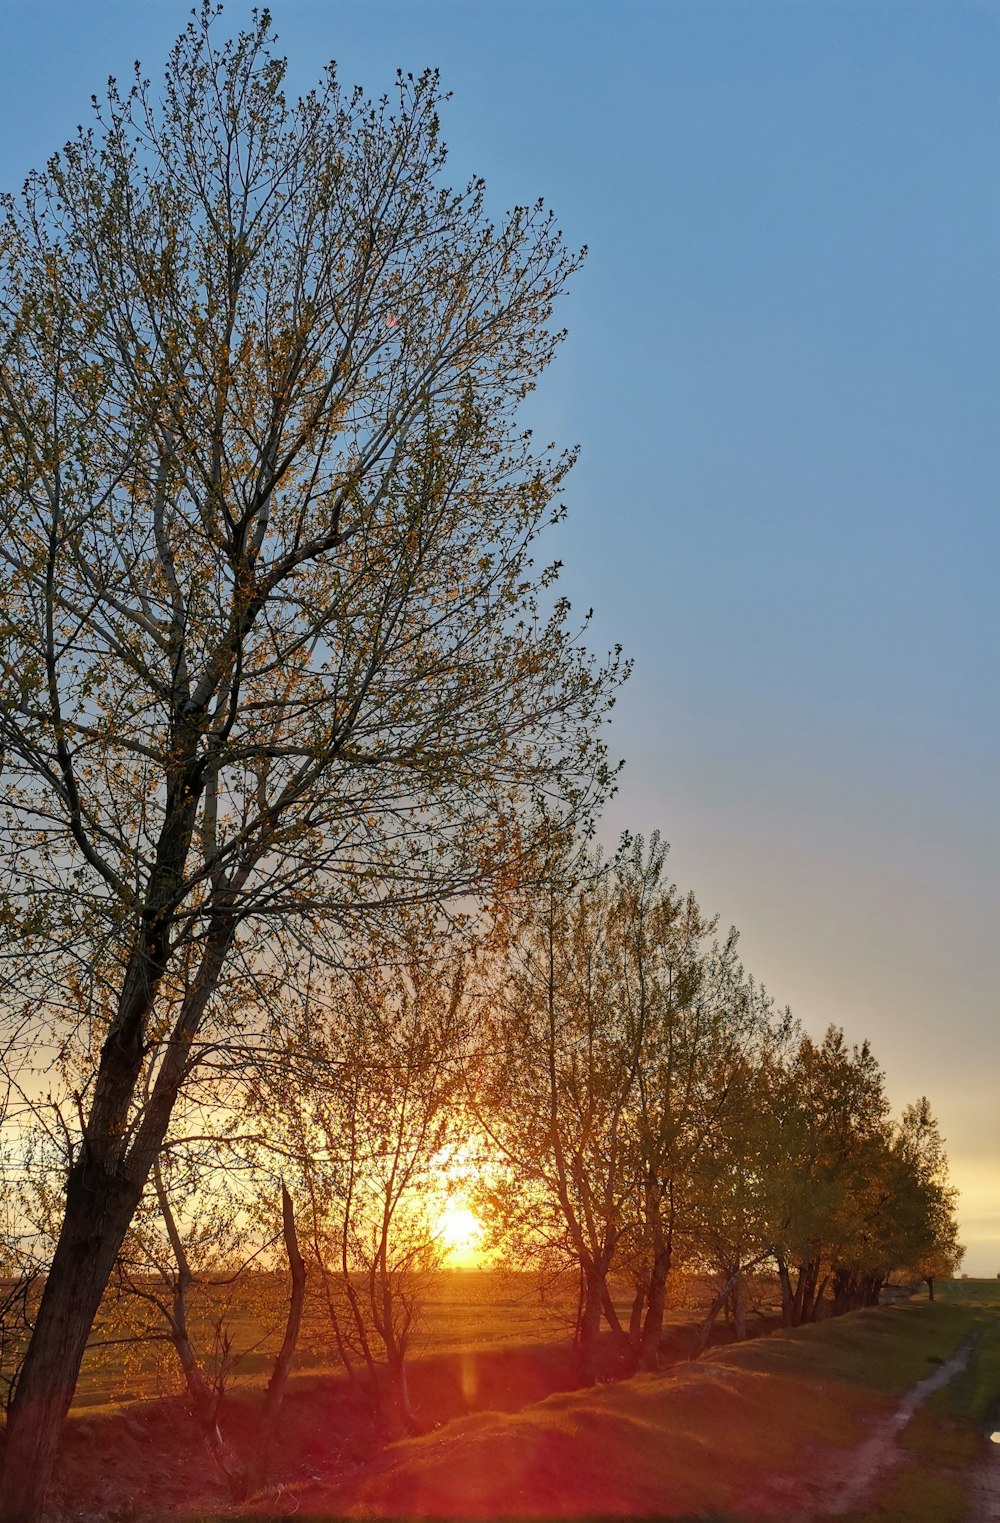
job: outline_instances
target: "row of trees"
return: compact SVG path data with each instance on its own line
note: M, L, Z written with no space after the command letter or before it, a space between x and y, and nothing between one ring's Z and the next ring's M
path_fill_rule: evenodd
M500 1260L578 1276L577 1377L587 1383L598 1375L601 1328L608 1327L618 1369L657 1368L671 1284L703 1286L701 1344L725 1307L744 1336L748 1301L763 1286L790 1326L877 1302L886 1278L949 1275L958 1263L953 1194L937 1126L925 1099L891 1120L882 1074L867 1044L854 1048L832 1027L819 1042L804 1034L746 973L729 936L664 878L665 847L626 839L612 863L567 846L561 833L538 881L507 902L507 915L476 953L423 915L411 917L409 940L334 970L310 959L275 980L237 1065L232 1042L201 1051L120 1252L101 1318L101 1338L169 1349L216 1461L237 1498L260 1484L304 1310L309 1355L339 1362L392 1433L416 1429L405 1367L429 1274L442 1263L441 1221L449 1190L470 1191ZM31 1230L16 1279L36 1284L58 1233L59 1188L72 1159L69 1128L51 1099L51 1125L7 1195ZM251 1454L238 1453L224 1428L222 1396L241 1355L230 1321L233 1306L281 1339ZM462 1170L453 1161L472 1147L476 1161ZM622 1314L621 1286L630 1285L631 1307ZM10 1302L15 1326L24 1306Z
M925 1099L891 1121L882 1074L867 1045L852 1048L834 1028L817 1042L775 1008L738 962L735 932L719 940L716 923L664 879L664 847L626 840L613 863L570 853L508 907L508 919L476 956L425 917L412 918L408 945L335 971L311 960L275 980L240 1058L211 1042L201 1051L116 1264L101 1337L158 1340L171 1349L212 1449L238 1495L255 1477L228 1447L219 1419L222 1395L240 1351L225 1332L226 1303L276 1295L273 1273L249 1291L247 1271L298 1257L312 1285L309 1353L338 1360L396 1431L414 1426L405 1365L428 1272L442 1261L441 1219L449 1188L470 1192L503 1260L579 1274L578 1376L594 1379L601 1324L609 1326L620 1368L656 1367L671 1280L707 1286L702 1342L724 1307L745 1332L747 1298L764 1278L789 1325L875 1302L887 1277L950 1274L958 1261L953 1202L940 1135ZM72 1159L70 1125L53 1096L47 1119L5 1195L24 1244L18 1265L13 1229L7 1239L20 1285L38 1284L58 1232L61 1185ZM471 1144L476 1161L462 1173L451 1161ZM22 1318L23 1300L12 1299L8 1327ZM260 1309L263 1323L280 1320L278 1304ZM631 1285L631 1313L621 1314L621 1288Z
M785 1324L813 1320L826 1293L835 1313L874 1303L891 1272L928 1279L952 1272L959 1259L952 1192L938 1128L924 1098L892 1122L882 1074L867 1043L853 1048L834 1027L818 1042L803 1033L745 972L737 956L735 931L722 941L695 901L664 881L665 847L654 837L649 847L626 841L612 866L570 853L549 875L490 1000L480 1061L482 1122L503 1162L495 1191L501 1238L526 1237L540 1253L567 1257L578 1266L583 1289L579 1333L580 1378L595 1378L598 1332L606 1320L628 1368L657 1366L668 1278L676 1268L706 1272L717 1286L702 1336L727 1302L742 1326L741 1284L763 1265L778 1275ZM627 1275L635 1289L631 1317L622 1325L611 1292L611 1277Z

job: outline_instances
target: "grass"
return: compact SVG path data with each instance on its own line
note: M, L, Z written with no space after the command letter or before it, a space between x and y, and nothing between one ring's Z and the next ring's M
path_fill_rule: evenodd
M876 1485L863 1510L845 1516L849 1523L962 1523L968 1516L970 1480L983 1459L986 1436L1000 1421L1000 1282L958 1280L941 1287L944 1304L967 1314L976 1340L966 1368L930 1397L926 1405L918 1410L902 1435L899 1463Z
M471 1354L566 1342L576 1311L574 1290L565 1284L541 1294L537 1275L497 1270L449 1269L430 1276L412 1346L413 1361L461 1352ZM118 1410L132 1401L180 1393L181 1383L175 1353L160 1333L159 1340L121 1341L130 1307L108 1296L92 1343L85 1355L71 1413L92 1415L101 1409ZM226 1386L236 1391L266 1384L282 1334L289 1287L282 1275L248 1277L234 1288L219 1288L212 1301L195 1300L191 1318L199 1349L211 1352L211 1318L222 1316L238 1357ZM307 1283L306 1315L292 1371L297 1379L327 1378L342 1371L319 1285ZM668 1340L699 1323L704 1312L700 1304L668 1309L664 1332ZM628 1321L628 1288L622 1285L616 1297L620 1314ZM141 1303L135 1303L140 1316L146 1316Z
M440 1432L394 1446L363 1478L337 1488L303 1488L294 1496L299 1518L351 1517L550 1518L616 1517L725 1519L807 1516L836 1497L837 1477L849 1478L852 1450L913 1383L950 1356L986 1312L958 1298L869 1311L720 1351L668 1373L587 1391L557 1394L516 1414L475 1413ZM962 1484L940 1463L918 1477L927 1503L911 1517L944 1523ZM857 1516L908 1520L895 1479L884 1488L883 1509ZM986 1392L991 1376L987 1367L969 1374L970 1390Z
M574 1306L564 1292L540 1301L535 1276L473 1270L447 1270L436 1275L429 1283L413 1350L415 1355L516 1346L566 1338ZM130 1309L110 1296L84 1360L71 1411L76 1414L106 1408L115 1410L134 1400L176 1394L182 1388L175 1354L166 1340L121 1341ZM238 1389L266 1382L282 1335L288 1289L283 1276L260 1275L216 1292L212 1306L197 1300L191 1317L199 1348L211 1352L213 1318L222 1317L237 1356L229 1386ZM299 1377L329 1376L342 1370L318 1285L308 1284L305 1322L293 1369Z
M413 1365L413 1394L425 1417L439 1411L442 1427L386 1449L363 1431L350 1436L350 1394L327 1376L303 1368L288 1394L281 1438L284 1489L279 1513L304 1519L365 1518L641 1518L716 1523L753 1518L804 1519L823 1513L855 1473L857 1446L892 1414L901 1396L976 1332L978 1339L969 1368L919 1410L902 1438L898 1462L883 1474L848 1523L956 1523L964 1517L968 1487L1000 1389L1000 1284L954 1281L933 1305L921 1299L713 1350L699 1360L655 1375L574 1392L565 1390L565 1305L539 1309L533 1287L474 1271L452 1271L436 1285L425 1323L429 1351ZM121 1444L133 1445L137 1463L162 1465L164 1482L150 1481L117 1516L149 1519L151 1498L189 1521L232 1518L232 1511L190 1511L191 1500L212 1496L211 1475L194 1485L182 1478L198 1440L174 1437L180 1407L165 1408L157 1430L153 1403L108 1418L80 1413L79 1464L113 1466ZM228 1419L252 1442L253 1409L237 1401ZM254 1510L258 1519L273 1516L264 1504Z

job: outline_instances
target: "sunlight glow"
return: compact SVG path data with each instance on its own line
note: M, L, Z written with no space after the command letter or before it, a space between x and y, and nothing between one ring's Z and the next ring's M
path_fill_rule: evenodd
M484 1231L483 1225L467 1204L459 1197L448 1201L437 1219L436 1227L444 1253L444 1266L453 1268L478 1266L482 1259L481 1243Z

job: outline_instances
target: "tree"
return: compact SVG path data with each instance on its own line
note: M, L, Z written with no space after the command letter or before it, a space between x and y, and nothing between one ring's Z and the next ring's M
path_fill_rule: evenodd
M934 1300L934 1279L953 1277L966 1251L959 1242L956 1215L958 1192L949 1182L948 1162L938 1123L925 1096L905 1108L897 1130L894 1153L905 1180L905 1188L900 1191L899 1228L892 1268L914 1273L927 1284L929 1299Z
M873 1225L885 1203L879 1167L888 1143L888 1106L883 1075L867 1041L849 1048L842 1030L831 1025L820 1044L803 1036L785 1069L770 1089L771 1102L781 1122L781 1145L785 1155L775 1169L784 1197L778 1209L778 1229L774 1246L782 1289L783 1319L788 1326L815 1320L828 1284L834 1281L838 1312L871 1296L871 1286L863 1286L860 1279L875 1266L872 1254Z
M495 1205L515 1203L513 1226L530 1217L529 1234L540 1249L559 1247L579 1271L581 1291L577 1335L576 1377L586 1385L596 1380L598 1339L603 1314L612 1307L607 1279L629 1219L636 1170L634 1136L629 1116L639 1053L638 1033L623 1011L616 982L615 874L555 830L543 883L530 897L529 915L494 992L482 1066L483 1122L502 1159L508 1188L493 1191Z
M153 1191L140 1204L117 1262L115 1280L102 1306L99 1322L111 1321L117 1345L131 1332L139 1349L163 1341L172 1346L184 1382L190 1409L216 1466L236 1501L261 1488L266 1481L271 1450L304 1309L306 1270L299 1248L293 1201L283 1181L274 1177L283 1162L263 1140L232 1126L240 1098L229 1085L229 1094L197 1095L197 1103L175 1107L171 1132L152 1170ZM282 1238L289 1272L289 1291L283 1331L249 1453L242 1455L224 1432L222 1409L228 1379L251 1350L233 1336L233 1309L255 1306L254 1344L259 1345L259 1323L278 1322L279 1275L260 1273L260 1262ZM193 1136L178 1135L178 1121L192 1130Z
M596 730L617 672L594 667L532 557L538 532L561 516L556 493L572 457L535 451L514 416L560 337L548 327L553 300L576 265L540 204L490 224L478 180L458 194L442 187L436 76L400 76L395 106L340 92L331 68L316 91L289 105L266 11L235 40L215 45L207 0L171 51L160 101L140 74L125 94L112 82L97 119L3 206L0 224L0 690L7 1003L34 1010L35 1059L73 1042L86 1057L62 1226L7 1427L1 1518L26 1523L37 1516L91 1321L183 1086L208 1037L224 1046L240 1018L237 1001L214 1026L220 979L269 977L273 938L318 940L386 920L398 904L480 893L507 883L527 850L524 802L547 793L580 814L599 796L608 776Z
M442 1257L435 1218L446 1198L440 1175L442 1160L461 1140L463 1080L468 1047L469 1011L463 999L464 968L441 947L432 958L433 937L428 930L407 966L353 969L304 988L295 1045L294 1069L272 1065L256 1087L255 1101L273 1142L282 1147L299 1201L307 1257L322 1291L337 1352L351 1378L361 1372L385 1426L395 1434L417 1431L418 1422L410 1401L406 1366L428 1276L439 1268Z

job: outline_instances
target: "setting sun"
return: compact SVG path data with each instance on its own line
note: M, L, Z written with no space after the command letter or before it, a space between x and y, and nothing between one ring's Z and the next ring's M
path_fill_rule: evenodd
M481 1261L481 1243L484 1227L475 1214L463 1200L458 1199L447 1202L438 1219L437 1229L444 1254L445 1267L456 1268L477 1266Z

